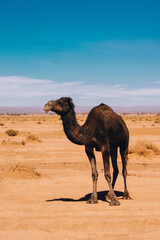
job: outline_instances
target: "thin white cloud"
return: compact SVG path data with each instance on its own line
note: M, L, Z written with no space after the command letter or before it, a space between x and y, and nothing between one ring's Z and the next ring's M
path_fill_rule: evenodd
M82 84L79 82L68 82L58 83L54 81L46 79L39 79L29 78L22 76L8 76L6 77L0 77L0 86L1 84L0 92L0 96L17 98L28 97L46 96L53 95L57 96L58 95L62 95L67 93L72 93L75 88Z
M151 89L147 88L131 89L127 88L127 86L116 84L118 85L92 84L88 84L84 82L67 82L57 83L56 81L45 79L38 79L30 78L22 76L23 77L17 76L8 76L6 77L0 77L0 86L1 84L0 93L0 100L6 100L7 105L12 104L12 99L19 101L19 99L23 101L23 100L32 98L40 99L43 97L50 98L50 97L54 98L62 96L68 96L75 97L81 99L86 99L86 106L87 104L87 99L113 99L118 98L119 100L118 104L120 104L121 99L125 97L127 101L132 98L141 98L143 103L143 98L150 97L155 99L157 96L157 99L160 98L160 87Z
M10 84L20 84L20 85L24 84L22 85L27 84L32 84L36 83L35 84L37 83L38 84L47 82L45 81L47 80L30 78L23 76L3 76L5 77L0 77L0 84L2 84L6 85L7 83ZM54 81L48 80L47 81L53 82Z

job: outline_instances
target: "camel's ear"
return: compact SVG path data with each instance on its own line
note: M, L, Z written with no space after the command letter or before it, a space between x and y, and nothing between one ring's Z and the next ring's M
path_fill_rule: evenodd
M72 100L69 96L68 101L68 102L71 108L74 108L74 105Z

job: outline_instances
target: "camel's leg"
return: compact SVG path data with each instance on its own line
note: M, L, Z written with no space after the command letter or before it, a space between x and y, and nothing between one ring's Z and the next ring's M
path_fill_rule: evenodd
M89 203L98 203L97 190L97 184L98 174L96 166L96 161L95 156L93 150L93 148L89 146L87 146L86 145L85 150L90 162L92 171L93 187L93 194L92 192L90 199L86 202Z
M127 148L125 147L120 147L120 152L122 160L122 167L123 165L122 173L124 180L124 193L123 198L126 199L131 199L131 198L128 191L127 186L126 180L127 176L127 168L128 152L128 146Z
M115 148L115 149L110 151L111 158L112 162L113 169L113 173L112 188L114 189L115 184L117 177L119 173L118 167L117 164L117 148Z
M109 189L110 190L109 193L109 197L111 201L110 204L111 206L116 205L120 205L120 203L117 198L113 190L111 182L111 177L110 170L109 157L110 155L109 150L104 148L103 150L102 148L102 152L104 167L104 174L106 179L108 183Z
M117 164L117 148L114 149L110 151L111 161L112 159L113 172L112 187L114 189L115 184L117 177L119 173L118 167ZM110 200L110 192L108 192L107 196L106 194L106 199L109 200Z

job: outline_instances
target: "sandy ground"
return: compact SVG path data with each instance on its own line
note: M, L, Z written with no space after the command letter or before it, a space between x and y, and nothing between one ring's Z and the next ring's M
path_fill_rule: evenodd
M92 182L90 166L87 158L84 152L84 147L72 144L66 137L63 132L62 124L58 117L53 115L25 115L23 116L0 116L0 191L1 195L0 200L0 240L46 240L55 239L76 240L85 239L89 240L96 239L160 239L160 155L149 154L146 156L141 156L134 154L129 155L128 171L129 175L127 179L128 183L128 187L132 200L122 200L123 188L123 180L121 172L121 161L118 157L118 163L120 171L115 187L115 191L122 205L111 207L105 199L107 193L108 187L103 174L103 168L101 154L96 152L98 172L99 172L98 186L99 204L85 204L92 190ZM139 116L133 115L126 115L124 116L130 132L130 144L134 144L139 139L145 139L155 144L160 147L160 116L156 115L143 115ZM19 130L19 134L11 138L4 132L9 129ZM78 115L79 123L82 124L86 116Z

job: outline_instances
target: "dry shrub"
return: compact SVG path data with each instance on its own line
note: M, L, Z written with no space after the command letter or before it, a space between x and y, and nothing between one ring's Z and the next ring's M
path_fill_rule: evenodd
M10 139L6 140L2 140L1 144L4 145L25 145L26 143L23 139L21 142L15 141L10 141Z
M33 178L37 178L41 177L41 174L37 172L35 168L31 166L22 164L23 163L16 163L18 164L11 165L11 166L6 174L6 177L9 177L18 179L22 179L26 178L30 179Z
M21 143L22 145L26 145L26 143L23 139Z
M7 141L6 140L2 140L1 144L3 145L7 144Z
M15 136L20 133L16 130L10 129L5 132L5 133L10 136Z
M156 144L149 142L145 140L138 140L135 144L130 146L129 149L129 154L133 154L133 153L137 154L141 156L146 156L150 154L158 155L160 154L160 150L158 146Z
M4 126L4 123L0 123L0 126Z
M42 141L38 138L39 137L33 134L31 134L27 136L27 141L36 141L40 142Z
M160 123L160 118L156 118L155 121L155 123Z

